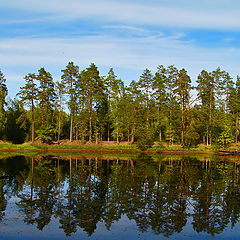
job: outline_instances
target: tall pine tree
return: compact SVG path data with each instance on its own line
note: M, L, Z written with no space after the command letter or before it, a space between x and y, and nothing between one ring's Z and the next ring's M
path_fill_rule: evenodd
M31 129L32 135L31 133L32 142L34 142L35 136L35 124L34 111L35 105L34 103L37 99L37 95L38 91L36 83L36 80L37 78L35 74L30 74L30 73L24 77L26 84L25 82L25 86L21 87L19 92L18 95L19 95L21 100L29 105L30 105L31 111L31 119L32 125Z
M74 85L75 85L78 78L79 72L79 67L75 65L74 64L73 62L69 62L65 69L63 71L62 69L63 75L61 76L62 80L63 85L64 83L65 89L65 93L70 96L69 104L70 106L70 130L69 137L71 143L73 139L73 127L74 109Z

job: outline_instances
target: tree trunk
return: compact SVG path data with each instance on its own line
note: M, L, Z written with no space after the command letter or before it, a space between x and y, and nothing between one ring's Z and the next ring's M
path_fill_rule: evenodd
M43 108L44 110L43 104L42 102L41 107L41 127L43 130L44 122L44 115L43 110L44 112Z
M92 86L90 86L90 111L89 126L89 142L92 142Z
M72 79L71 82L71 112L70 127L70 142L72 142L73 128L73 99L72 84Z
M34 133L35 135L35 127L34 112L34 103L32 98L32 112L31 110L32 114L32 144L34 142L35 138Z
M239 115L238 117L239 114L237 110L236 117L236 145L238 143L238 139L239 131L238 126L239 128Z
M213 93L213 87L211 87L210 98L210 106L209 119L210 133L210 145L212 145L212 107Z
M124 113L122 101L122 95L120 89L119 92L120 97L121 109L121 140L125 139L124 138L124 132L123 134L124 130Z
M170 128L171 130L172 120L172 90L170 87L170 106L169 104L170 110L170 123L169 121Z
M108 143L110 140L110 120L109 111L111 107L110 104L110 100L111 96L110 98L111 90L110 92L111 85L110 83L109 91L108 106Z
M170 142L172 146L173 144L173 140L174 142L172 131L172 88L170 88L170 121L169 122L171 134L172 134L171 137Z
M59 116L58 130L58 145L60 143L60 139L61 127L61 93L60 96L60 103Z
M73 128L73 116L71 113L70 124L70 142L72 142Z
M134 142L135 136L135 121L132 127L131 134L131 144L135 143Z
M181 118L182 124L180 125L182 125L181 140L181 144L184 145L184 111L183 100L183 96L181 96L181 111L182 115Z
M158 117L159 131L159 141L162 141L162 137L161 126L161 116L160 118L161 109L159 105L158 110ZM159 104L161 104L160 102Z
M59 120L58 133L58 145L60 143L60 139L61 127L61 109L59 112Z
M162 140L162 136L161 125L159 123L159 137L160 143Z
M148 81L147 83L146 92L147 106L147 130L149 127L149 108L148 95Z
M108 115L108 143L110 140L110 119Z
M44 107L43 100L42 98L41 109L41 127L43 130L44 122ZM43 82L42 85L42 93L44 91L43 86Z

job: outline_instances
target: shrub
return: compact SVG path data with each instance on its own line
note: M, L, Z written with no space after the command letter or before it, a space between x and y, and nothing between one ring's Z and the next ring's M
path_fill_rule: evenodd
M154 138L153 131L150 129L145 128L147 127L141 127L136 130L136 143L138 148L143 151L148 149L152 147L154 143Z
M56 129L51 126L49 126L43 129L38 130L35 132L39 135L38 136L42 143L52 144L51 143L53 142L55 134L57 131Z

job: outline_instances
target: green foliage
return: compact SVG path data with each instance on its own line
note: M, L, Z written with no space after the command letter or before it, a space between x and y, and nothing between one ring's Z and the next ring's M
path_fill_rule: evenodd
M6 81L5 77L1 71L0 72L0 139L2 139L4 134L4 127L5 129L7 119L6 118L4 107L6 103L5 99L8 93L7 88L5 83Z
M13 100L10 99L8 103L6 114L7 119L6 126L6 131L5 136L6 134L6 139L13 142L14 143L23 143L25 140L30 127L30 122L26 115L26 111L23 108L23 104L15 99Z
M43 68L40 68L38 71L37 79L39 82L38 95L39 105L41 109L41 127L48 125L53 124L54 120L53 119L53 107L55 102L56 96L52 75Z
M223 130L218 139L218 143L221 144L219 145L225 148L229 146L229 144L234 142L233 137L232 130L230 125L225 125Z
M166 141L169 141L169 143L173 143L174 136L175 132L174 129L173 129L169 127L168 129L167 127L166 134Z
M36 131L36 134L37 132L39 138L42 142L43 143L51 144L53 142L55 135L57 131L56 129L51 126L49 126L47 127Z
M198 118L192 118L190 124L190 125L187 129L186 133L185 134L185 144L183 144L187 147L196 147L199 142L200 136L199 132L197 131L199 130L201 126L200 127L200 122Z
M137 141L136 142L137 146L140 150L144 151L152 147L154 143L154 135L152 129L148 129L145 127L139 127L136 132L136 137Z
M39 69L38 74L29 74L25 76L26 83L19 92L20 100L32 108L23 111L22 118L31 119L32 138L34 142L34 129L40 129L39 133L44 142L49 142L50 132L42 127L51 125L59 129L58 138L65 139L87 141L91 142L94 138L100 141L113 140L118 142L126 141L132 143L136 140L140 142L148 141L150 134L143 130L143 126L154 130L154 137L161 142L167 141L171 144L177 144L181 142L182 146L193 147L200 143L207 143L211 145L217 142L219 135L221 144L228 144L228 137L224 135L224 121L228 119L230 128L234 130L235 140L239 139L240 114L239 95L240 77L235 84L229 74L219 68L211 72L203 71L199 74L196 87L198 95L194 101L191 95L191 80L185 69L178 70L174 65L166 67L159 65L155 74L151 74L150 70L145 69L137 82L133 81L126 87L123 80L118 79L111 67L107 77L100 76L97 66L93 63L87 68L79 72L79 67L70 62L63 71L62 69L61 83L54 84L51 74L43 68ZM7 93L4 76L0 73L0 132L3 137L3 131L6 127L6 114L3 106L5 101L4 97ZM143 131L145 138L137 132ZM70 111L64 111L67 104ZM5 95L1 95L1 89L4 90ZM55 89L59 90L56 96ZM64 101L66 95L68 100ZM143 146L148 144L143 142Z
M185 138L185 146L190 147L196 147L198 143L200 137L198 133L194 130L196 129L190 128L186 131Z

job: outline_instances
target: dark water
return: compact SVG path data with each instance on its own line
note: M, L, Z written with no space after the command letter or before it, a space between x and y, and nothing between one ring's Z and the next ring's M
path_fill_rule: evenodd
M74 156L65 158L61 157L40 156L36 157L17 157L0 160L0 239L240 239L240 194L239 175L240 161L236 159L224 159L208 156L193 157L179 156L149 156L125 157L107 157Z

